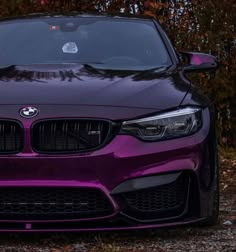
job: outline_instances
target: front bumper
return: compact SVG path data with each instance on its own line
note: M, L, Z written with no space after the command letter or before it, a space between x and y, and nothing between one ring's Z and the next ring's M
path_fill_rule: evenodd
M103 216L81 218L74 216L70 218L30 218L26 217L20 218L2 218L0 210L0 231L21 231L25 232L48 231L78 231L136 229L164 227L194 223L205 220L212 214L215 170L212 134L210 128L209 113L204 111L204 123L202 129L197 133L188 137L160 142L145 143L131 136L123 135L118 135L107 145L103 148L94 152L77 155L44 155L26 151L16 155L0 156L0 191L4 192L8 188L26 188L31 189L46 188L50 191L56 188L94 189L100 191L109 202L112 209L110 213ZM150 185L142 185L144 190L148 189L153 190L159 186L167 187L166 193L175 194L169 191L168 186L173 184L177 178L173 179L173 174L180 174L188 178L187 187L182 188L184 202L179 209L175 209L169 214L165 215L165 211L157 212L146 215L142 213L128 210L117 188L124 182L139 178L165 176L161 184L154 185L150 188ZM165 207L164 200L162 196L161 201Z

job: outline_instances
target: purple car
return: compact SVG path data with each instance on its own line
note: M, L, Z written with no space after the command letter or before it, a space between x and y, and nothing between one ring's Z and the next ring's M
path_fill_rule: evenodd
M210 102L186 77L188 72L214 70L218 65L214 57L206 54L185 52L177 54L159 23L150 19L129 17L84 15L75 14L71 15L32 15L0 21L0 190L0 231L36 232L41 231L77 231L110 230L156 228L197 223L212 225L217 222L219 203L219 182L217 160L214 107Z

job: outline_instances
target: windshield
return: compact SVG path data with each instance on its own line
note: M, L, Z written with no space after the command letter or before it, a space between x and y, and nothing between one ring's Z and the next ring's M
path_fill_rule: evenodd
M0 66L17 65L44 64L62 64L73 63L90 64L94 67L101 69L130 70L144 70L161 67L165 67L171 65L171 60L163 42L153 22L148 20L121 18L95 17L59 17L55 18L47 18L23 20L0 22Z

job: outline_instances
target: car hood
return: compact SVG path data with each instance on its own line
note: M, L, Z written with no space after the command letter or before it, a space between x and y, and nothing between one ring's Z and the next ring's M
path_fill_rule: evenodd
M189 89L189 84L185 83L180 77L178 73L167 73L167 71L144 71L146 72L124 71L98 70L88 65L69 64L53 65L48 65L12 66L0 68L0 105L10 104L25 105L35 104L40 105L76 105L124 107L135 108L140 108L160 110L172 108L178 106L182 101Z

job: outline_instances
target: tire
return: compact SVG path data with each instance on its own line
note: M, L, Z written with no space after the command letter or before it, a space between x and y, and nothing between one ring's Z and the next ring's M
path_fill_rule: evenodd
M209 217L207 219L203 224L205 226L212 226L218 224L219 210L219 200L220 202L219 198L220 194L219 190L219 183L217 180L217 186L218 188L215 190L214 195L214 200L213 204L212 215Z
M208 217L205 221L200 224L202 226L213 226L217 224L218 224L219 211L220 203L220 184L219 175L220 177L219 170L219 165L217 149L216 147L216 163L215 161L216 167L215 175L214 188L214 196L213 201L212 212L211 216Z

